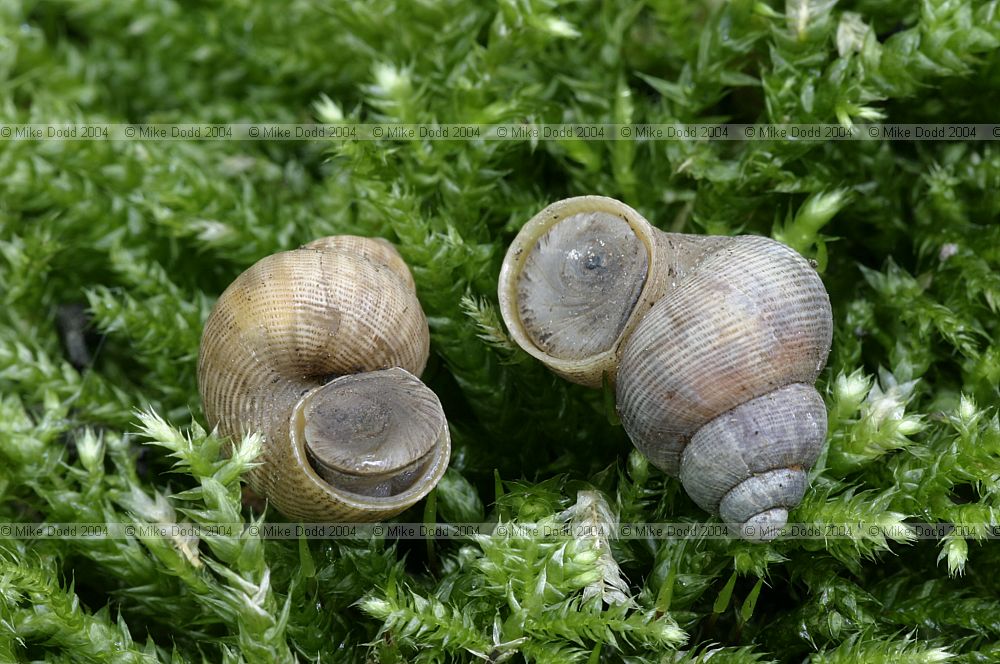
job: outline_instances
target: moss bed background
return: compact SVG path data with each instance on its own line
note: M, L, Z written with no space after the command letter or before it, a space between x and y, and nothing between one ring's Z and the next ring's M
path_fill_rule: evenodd
M915 541L864 532L855 539L777 541L767 545L730 540L544 540L511 536L457 541L263 541L257 537L0 540L0 661L177 662L379 661L700 662L1000 662L1000 545L984 538L1000 507L1000 432L996 411L1000 378L1000 148L993 142L694 142L376 142L70 142L5 140L0 149L0 522L229 523L262 518L241 507L240 473L252 462L256 441L247 439L229 460L204 430L194 373L202 324L221 289L256 259L328 233L382 236L396 243L413 270L432 331L432 356L425 378L442 398L455 441L451 469L432 498L398 517L407 522L703 521L706 517L673 481L645 463L610 419L603 395L569 385L511 346L497 314L495 288L501 257L518 227L544 205L570 195L593 193L622 198L662 228L697 233L773 235L819 262L834 306L835 344L819 385L830 409L829 443L794 522L966 523L974 536ZM1000 119L1000 8L996 2L873 0L761 2L474 0L268 3L130 0L0 1L0 113L9 122L309 122L313 121L468 122L988 122ZM86 311L88 362L68 355L59 324ZM589 504L579 491L600 491Z

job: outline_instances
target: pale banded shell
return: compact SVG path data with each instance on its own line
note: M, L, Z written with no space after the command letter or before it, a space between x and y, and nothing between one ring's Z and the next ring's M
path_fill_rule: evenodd
M301 248L265 257L241 274L220 297L204 328L199 361L199 387L207 420L221 435L236 438L258 430L266 438L259 465L248 474L249 485L289 517L319 521L376 520L396 514L428 494L444 473L450 453L449 431L438 398L415 377L423 370L429 351L429 332L406 265L388 242L349 236L320 239Z
M647 312L623 347L616 394L624 425L637 446L657 465L675 476L679 471L681 451L699 427L720 414L789 383L814 384L829 349L831 332L829 303L822 283L807 262L789 247L764 237L744 236L733 240L707 257L693 274Z
M783 526L789 510L801 500L808 468L815 462L826 436L825 407L813 384L825 364L832 338L832 318L828 296L816 270L791 248L767 238L694 236L659 232L630 207L610 198L587 196L560 201L539 212L517 235L504 261L499 288L501 311L516 343L559 374L584 385L597 386L605 379L615 385L617 405L624 427L637 447L658 467L681 478L689 494L703 507L734 523L761 526Z

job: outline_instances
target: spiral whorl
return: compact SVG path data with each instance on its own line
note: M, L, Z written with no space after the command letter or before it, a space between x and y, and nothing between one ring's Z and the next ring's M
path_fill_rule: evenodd
M679 463L679 476L689 495L703 509L718 514L729 524L756 524L757 531L746 533L758 539L765 521L773 530L782 526L789 510L800 502L806 488L806 471L816 460L826 436L827 423L825 406L819 394L811 385L793 383L742 404L712 419L698 429L684 449Z
M266 256L241 274L221 295L204 328L197 376L206 419L222 435L235 439L258 430L266 438L259 465L248 474L248 483L290 517L319 520L375 520L397 513L428 493L446 469L450 447L447 424L436 396L416 378L426 363L430 344L427 325L405 263L388 243L359 237L343 236L319 239L299 249Z
M715 417L747 401L791 383L813 384L826 359L832 333L829 303L821 281L807 262L791 249L768 238L745 236L732 239L701 262L698 269L652 307L623 346L617 388L617 402L625 427L636 444L655 463L675 476L679 470L680 454L697 429Z

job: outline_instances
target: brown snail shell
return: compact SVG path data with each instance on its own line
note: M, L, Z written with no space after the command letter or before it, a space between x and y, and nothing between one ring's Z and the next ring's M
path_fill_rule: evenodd
M208 424L233 440L258 430L266 438L258 464L247 476L248 484L290 518L318 521L374 521L398 514L431 492L446 469L450 453L449 429L441 406L435 394L418 380L429 354L429 331L408 268L392 246L383 241L348 235L318 239L300 248L265 257L245 271L222 293L204 327L198 369L199 388Z
M612 198L585 196L559 201L541 211L523 227L508 251L498 284L501 312L514 340L526 351L569 380L596 387L606 380L615 386L617 407L628 436L653 464L681 479L688 493L701 507L743 527L748 537L765 525L775 534L806 490L806 472L817 459L826 435L826 407L813 385L827 358L832 338L832 315L826 290L813 267L791 248L768 238L752 236L722 237L665 233L654 228L635 210Z

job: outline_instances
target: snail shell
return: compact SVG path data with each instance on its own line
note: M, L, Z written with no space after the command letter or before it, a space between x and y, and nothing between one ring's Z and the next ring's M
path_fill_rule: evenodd
M449 429L438 398L416 377L423 371L429 352L429 331L408 268L393 247L384 241L350 236L321 238L300 248L265 257L245 271L222 293L204 327L198 369L199 389L209 426L234 439L259 430L265 439L259 464L248 473L248 484L289 517L315 521L373 521L395 515L427 495L442 477L450 455Z
M617 407L624 427L638 449L663 471L680 478L687 492L700 506L741 527L748 538L766 526L772 538L786 521L788 510L800 502L806 487L806 473L818 456L826 436L826 409L813 385L827 358L832 338L832 314L824 285L811 265L791 248L768 238L752 236L724 237L659 232L631 207L611 198L588 196L562 200L542 210L524 226L509 249L501 271L499 294L501 312L513 338L523 349L569 380L596 388L605 380L615 385Z

